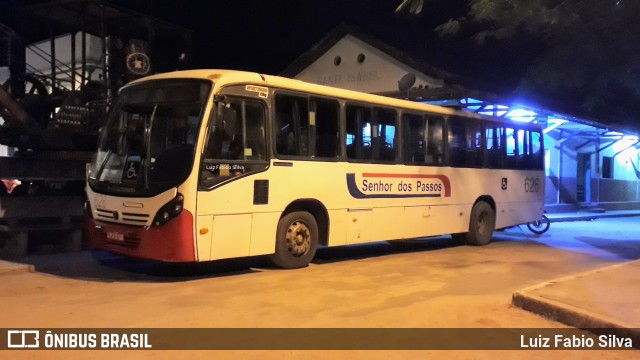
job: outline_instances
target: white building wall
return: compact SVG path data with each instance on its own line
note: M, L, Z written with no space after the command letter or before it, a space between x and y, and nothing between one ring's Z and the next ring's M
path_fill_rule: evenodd
M601 157L606 156L614 157L613 162L613 178L617 180L626 180L631 181L638 180L633 167L634 164L637 169L640 164L638 164L640 153L638 149L633 146L625 150L624 149L634 144L637 140L629 139L624 139L619 141L610 148L601 153ZM621 153L614 155L621 150Z
M428 76L396 60L390 56L351 35L346 35L312 64L297 75L296 79L319 84L372 93L392 91L398 91L398 81L408 73L413 73L416 77L415 87L419 86L433 88L443 86L443 81ZM358 62L359 54L364 54L364 61ZM338 56L341 62L337 65L333 63Z

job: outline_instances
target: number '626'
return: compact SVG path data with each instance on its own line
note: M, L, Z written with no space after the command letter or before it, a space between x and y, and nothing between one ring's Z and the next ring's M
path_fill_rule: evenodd
M530 177L526 177L528 178L525 178L524 186L525 192L539 192L539 187L540 189L539 182L539 178Z

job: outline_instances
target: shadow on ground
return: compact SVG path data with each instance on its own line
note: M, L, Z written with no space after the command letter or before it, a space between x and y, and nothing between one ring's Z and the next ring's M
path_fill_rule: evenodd
M112 282L177 282L195 280L206 278L240 275L257 272L279 270L272 266L267 256L222 260L199 263L166 263L154 261L135 259L103 251L87 250L79 252L28 256L19 261L33 266L36 272L57 276L91 281ZM355 260L393 255L398 253L421 252L431 251L458 246L449 236L414 240L372 243L319 249L313 262L317 265L334 263L346 260Z
M640 241L626 240L613 240L608 238L604 238L583 236L577 236L574 240L580 241L594 247L614 254L624 259L633 260L640 259Z
M85 250L80 252L29 256L20 261L32 265L37 272L51 275L92 281L113 282L175 282L195 280L214 277L222 277L276 270L270 263L267 256L233 259L199 263L166 263L134 259L106 252ZM592 236L554 235L553 230L542 235L536 235L521 227L517 227L495 232L493 242L506 244L510 243L519 244L528 243L532 246L541 246L555 247L588 253L597 256L604 256L592 251L594 249L615 255L623 259L640 259L640 241L633 241L626 238L609 238ZM460 246L449 236L387 242L379 242L319 249L312 263L316 265L330 264L348 260L357 260L387 256L392 256L399 253L411 253L428 252L453 248Z
M460 246L448 236L442 236L440 237L426 238L407 240L387 241L362 244L342 246L327 248L322 248L318 250L313 263L317 265L337 262L345 260L357 260L376 257L393 255L399 253L420 252L431 251Z
M31 256L25 258L20 261L32 265L36 272L51 275L92 281L113 282L119 281L126 282L177 282L193 280L210 277L231 276L250 273L259 271L253 267L266 266L269 262L263 257L234 259L200 263L171 263L134 259L102 251L93 251L87 250L79 252Z

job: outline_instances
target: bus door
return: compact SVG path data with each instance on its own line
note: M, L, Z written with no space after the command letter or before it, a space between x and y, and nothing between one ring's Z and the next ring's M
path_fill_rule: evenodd
M239 257L273 252L273 237L269 243L255 241L252 249L252 227L256 205L267 204L268 182L259 176L268 166L266 144L266 104L260 100L229 96L223 96L216 102L211 121L208 125L200 168L197 217L198 252L200 260Z

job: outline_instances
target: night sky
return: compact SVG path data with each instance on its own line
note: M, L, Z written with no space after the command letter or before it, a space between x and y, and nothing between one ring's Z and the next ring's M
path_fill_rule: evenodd
M399 1L393 0L275 0L189 1L187 6L177 8L174 1L157 1L137 2L137 10L194 30L193 63L195 67L247 70L277 74L331 30L342 22L354 25L404 51L419 53L425 50L430 42L442 42L433 34L433 28L447 19L460 13L460 8L451 5L465 1L442 1L441 9L433 9L432 13L415 16L394 13Z
M451 40L438 38L432 29L452 17L457 17L466 13L466 0L444 0L432 2L430 7L426 7L422 14L416 16L394 13L401 0L250 0L207 1L203 0L187 1L149 0L135 1L112 0L107 2L138 11L192 30L193 38L191 68L222 68L254 71L272 74L278 74L304 52L308 50L326 34L342 22L359 27L367 33L421 60L439 66L443 64L459 63L461 44L469 41L464 39ZM10 6L21 6L44 1L2 0L0 4L4 5L0 10L0 21L10 25L17 20L10 15Z
M479 46L468 36L441 38L434 32L434 28L452 18L463 16L468 13L467 0L431 0L420 15L394 12L402 0L278 0L188 1L188 6L176 7L176 1L141 1L131 4L126 1L112 0L113 3L139 11L193 30L192 68L220 68L253 71L270 74L278 74L303 53L309 50L330 31L341 23L353 25L367 33L408 54L417 60L463 77L472 87L479 83L486 90L500 90L514 86L524 73L531 60L530 53L537 51L535 44L525 39L517 39Z
M403 0L193 0L187 1L153 0L132 1L128 0L109 0L105 2L142 13L193 30L189 68L216 68L253 71L268 74L279 74L300 56L341 23L349 24L407 54L419 62L456 75L465 86L485 91L507 93L515 88L531 62L533 52L537 51L535 43L521 38L480 46L473 42L470 35L443 38L434 33L434 28L452 18L457 18L468 13L467 0L429 0L421 14L396 13L395 9ZM34 0L0 0L0 21L10 26L20 23L20 18L11 14L11 8L46 2ZM43 31L42 40L47 38L47 27L41 24L27 24L26 29Z

